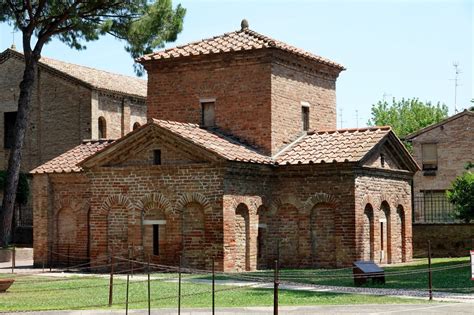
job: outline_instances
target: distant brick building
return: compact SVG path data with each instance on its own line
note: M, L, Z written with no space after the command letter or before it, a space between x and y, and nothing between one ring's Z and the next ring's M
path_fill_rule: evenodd
M43 57L39 63L31 104L30 118L23 148L21 171L27 172L82 143L82 139L119 138L129 132L136 126L146 123L146 81L137 78L129 77ZM0 54L0 140L0 171L7 168L9 154L13 139L13 132L18 104L19 86L22 79L24 66L23 55L15 50L8 49ZM22 227L14 230L14 241L24 244L31 242L31 228L32 222L31 205L15 208L15 225Z
M453 181L465 171L465 164L474 161L474 112L465 110L442 121L422 129L406 137L407 140L413 143L414 158L423 169L415 174L413 187L414 191L414 242L418 251L424 252L426 242L429 238L437 250L437 256L467 255L466 248L470 247L474 236L474 224L464 224L455 219L452 212L453 207L446 198L446 191L450 189Z
M23 151L22 170L26 172L80 144L83 139L119 138L132 130L134 123L144 124L146 120L146 81L139 79L111 73L83 66L71 64L43 57L39 63L36 81L32 98L30 118ZM0 146L0 170L6 168L18 103L19 87L23 74L24 65L22 53L8 49L0 54L0 138L2 142Z
M35 264L49 260L48 251L54 254L51 259L60 262L67 250L99 267L110 255L126 255L130 250L136 258L151 257L154 262L177 265L180 254L186 267L210 268L214 257L218 269L227 271L250 270L269 267L277 257L283 267L347 266L357 259L394 263L411 260L411 179L418 167L389 127L336 130L335 82L343 66L244 28L235 32L145 56L139 59L148 72L148 123L117 141L98 141L86 142L34 170L35 212Z

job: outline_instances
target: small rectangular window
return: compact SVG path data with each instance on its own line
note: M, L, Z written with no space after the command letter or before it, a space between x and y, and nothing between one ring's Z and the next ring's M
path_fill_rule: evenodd
M308 131L309 129L309 109L311 109L307 106L302 106L302 121L303 131Z
M14 143L13 144L14 131L15 121L16 123L17 112L5 112L4 115L4 148L6 149L10 149L13 147Z
M154 226L153 224L153 255L159 255L159 225L155 224Z
M427 144L422 144L422 158L423 170L437 170L438 164L437 157L437 144L435 143L425 143Z
M154 156L153 157L154 160L153 161L154 165L161 165L161 150L154 150L153 153Z
M215 126L215 102L202 102L201 105L202 114L201 121L201 125L205 127L211 127Z

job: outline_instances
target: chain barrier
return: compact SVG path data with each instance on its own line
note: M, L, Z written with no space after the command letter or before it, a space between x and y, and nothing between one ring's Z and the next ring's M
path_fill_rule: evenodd
M137 259L126 258L120 255L129 251L122 251L115 255L104 256L95 261L93 266L89 261L62 268L56 268L52 271L42 271L16 274L14 287L29 284L33 281L40 284L53 282L64 283L71 283L70 287L47 288L48 291L72 291L84 289L107 288L111 285L107 281L108 274L93 274L92 271L109 269L112 267L117 270L114 274L120 281L114 283L113 286L128 286L123 277L135 274L137 278L130 281L134 286L143 283L166 282L174 282L178 280L181 284L181 278L188 283L205 285L210 283L211 270L167 265L147 262ZM363 275L355 275L350 272L354 267L346 267L337 269L305 270L282 270L276 275L273 270L235 273L231 272L214 272L214 275L226 280L244 282L237 284L230 284L226 287L218 287L211 291L215 293L252 288L268 287L276 283L280 284L295 285L315 288L319 286L338 286L336 285L328 284L328 280L351 280L367 277ZM405 271L389 271L384 273L385 277L391 278L418 275L426 276L428 272L438 273L468 267L471 263L457 263L451 265L428 268L416 268ZM127 305L150 302L209 294L210 288L189 293L176 294L141 300L129 301ZM90 305L70 306L63 308L48 308L48 310L82 309L101 308L110 305L107 303ZM43 291L44 287L36 289L13 289L9 294L31 293ZM83 274L77 277L72 273L72 277L51 279L48 275L56 277L66 271L73 271ZM66 255L52 251L46 254L55 254L59 256L78 261L83 258L80 256ZM102 280L106 282L102 284L81 284L83 280ZM420 288L406 289L400 288L400 290L410 290L427 293L429 289ZM122 305L124 301L119 301L110 304L111 305ZM442 292L443 288L438 288L432 291ZM49 277L41 280L34 276ZM40 311L40 308L27 311ZM152 277L142 277L148 274ZM84 277L84 273L90 274Z

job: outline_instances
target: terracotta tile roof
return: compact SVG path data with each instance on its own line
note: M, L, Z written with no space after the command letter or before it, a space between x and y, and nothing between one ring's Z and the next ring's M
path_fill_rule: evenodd
M51 70L75 79L92 88L109 92L134 96L142 98L146 98L147 94L147 81L139 78L113 73L88 67L69 63L53 59L42 57L39 64ZM8 56L13 56L20 59L23 59L23 54L17 51L10 49L8 49L0 55L4 55L0 60L3 59Z
M83 143L45 163L32 170L30 173L32 174L53 173L68 173L79 172L83 169L77 165L79 162L103 149L115 141L113 140L84 140Z
M185 123L170 121L159 120L153 119L153 123L193 143L219 155L229 160L235 161L248 162L263 164L271 164L272 162L271 157L260 154L254 149L241 143L237 140L228 136L225 136L213 130L200 128L198 124Z
M374 128L350 129L341 129L337 130L316 132L305 136L277 156L274 161L278 164L298 164L321 163L346 162L358 162L391 131L390 127L372 127Z
M213 54L226 53L239 51L265 49L272 48L284 51L321 63L337 68L341 70L346 70L343 66L330 60L303 50L266 36L246 28L241 30L232 32L195 42L146 55L138 58L138 62L144 62L152 60L168 59L191 56Z
M130 138L135 134L151 125L155 125L168 131L192 143L216 154L228 160L260 164L274 164L284 165L305 164L358 162L391 131L390 127L379 127L356 129L345 129L330 131L323 131L306 135L288 148L273 158L259 153L254 149L231 137L223 135L214 130L200 128L198 124L185 123L152 119L149 123L115 142L114 146L128 144L124 140ZM78 164L91 159L96 153L107 154L107 147L115 140L97 140L95 141L85 141L80 145L44 164L31 171L32 174L51 173L64 173L79 172L83 170Z

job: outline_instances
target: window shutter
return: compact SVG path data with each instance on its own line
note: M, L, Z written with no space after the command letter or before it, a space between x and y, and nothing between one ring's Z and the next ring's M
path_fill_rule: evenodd
M422 144L422 154L423 164L437 164L437 145L435 144Z

